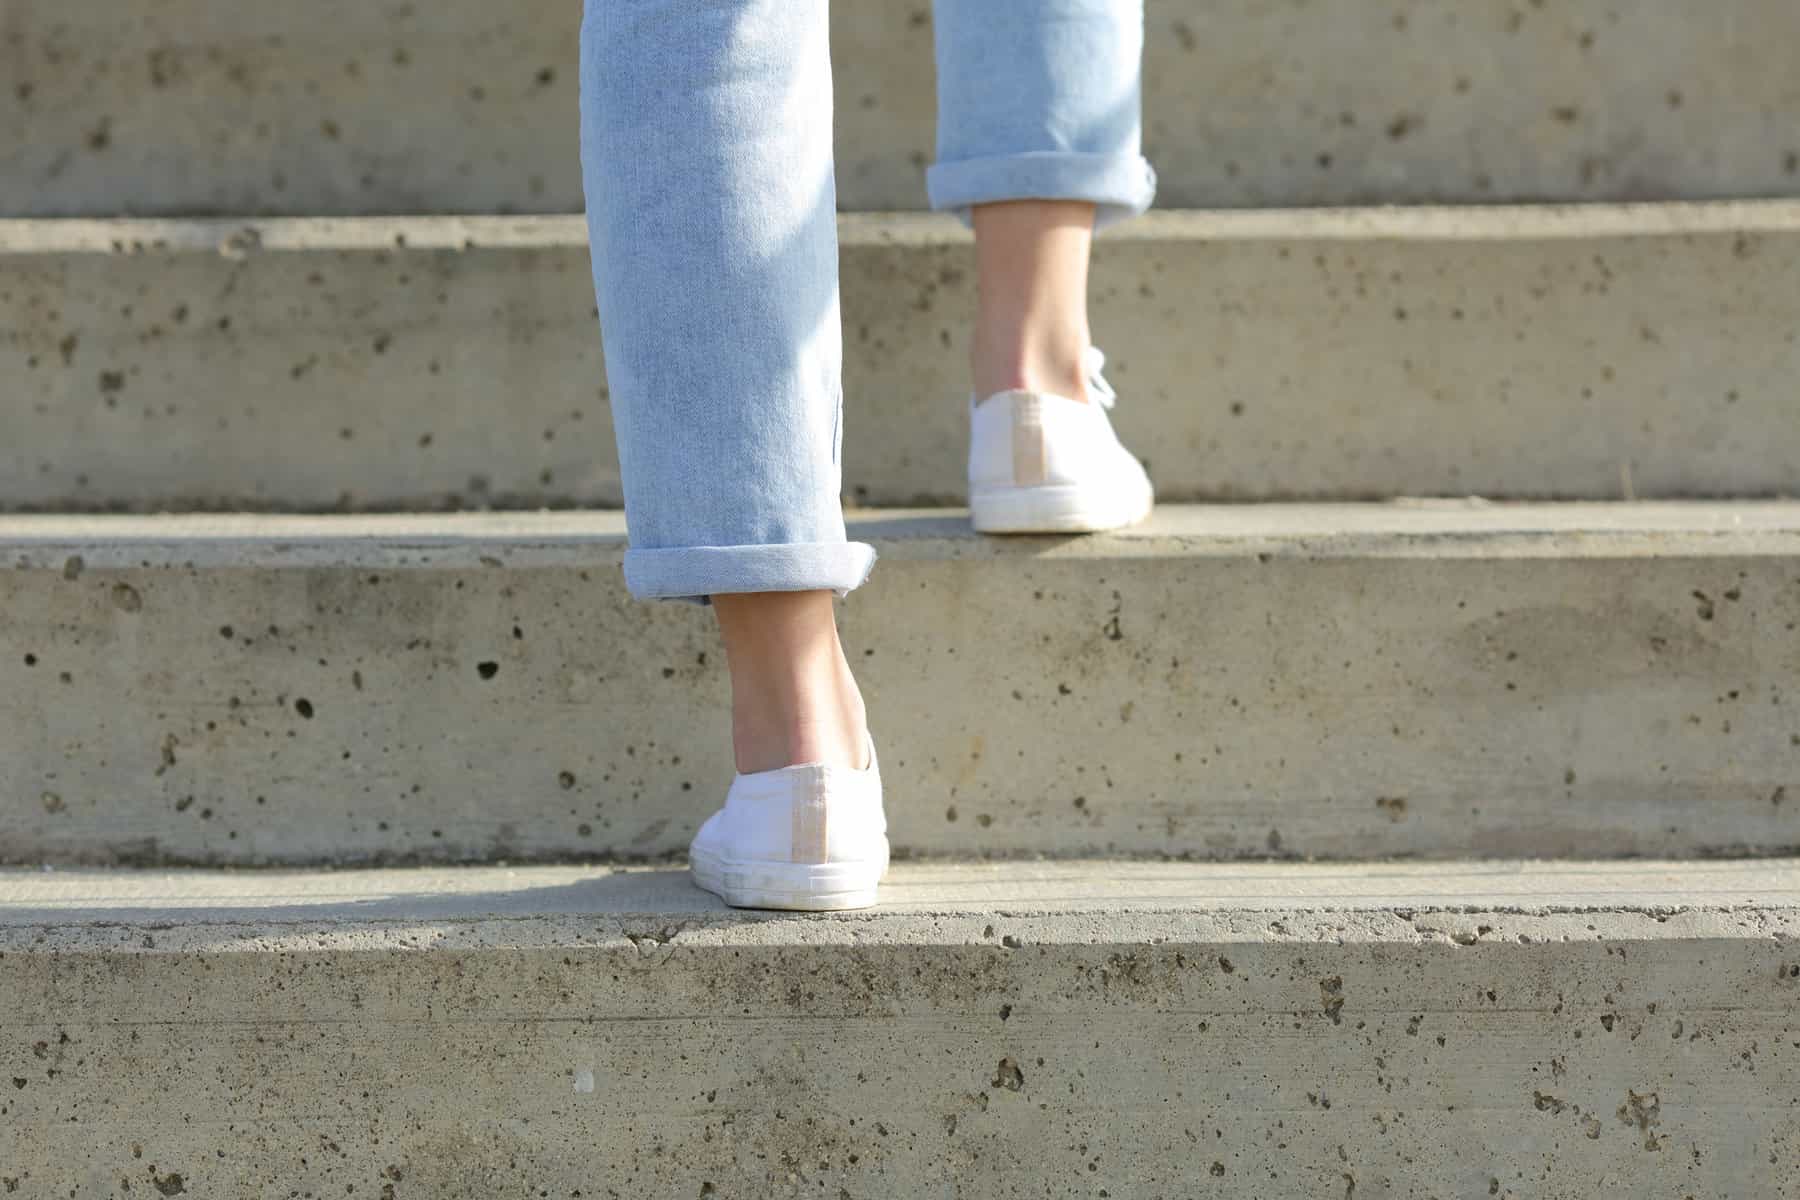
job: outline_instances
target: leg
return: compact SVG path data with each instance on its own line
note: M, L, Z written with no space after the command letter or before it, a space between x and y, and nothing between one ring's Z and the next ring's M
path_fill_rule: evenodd
M860 768L867 764L864 705L838 639L830 591L719 595L713 599L732 678L734 747L737 769L743 773L763 772L799 763L820 762Z
M1088 399L1082 357L1091 341L1087 308L1087 283L1095 206L1087 202L1024 200L980 204L971 210L976 242L978 310L970 346L974 394L983 397L1014 389Z
M969 480L971 523L983 532L1072 533L1121 528L1147 517L1155 494L1141 463L1120 444L1105 413L1113 394L1098 374L1101 358L1090 342L1087 303L1088 262L1094 228L1143 211L1153 198L1154 174L1140 152L1140 64L1143 36L1142 0L1048 0L1002 5L980 0L935 0L939 109L938 160L927 177L933 207L956 212L972 225L977 241L978 313L971 343L972 393Z
M1032 4L996 5L980 0L936 0L939 111L938 161L927 176L933 207L957 212L972 223L977 239L979 306L971 351L976 396L1017 388L1086 400L1084 358L1089 342L1086 302L1087 265L1093 228L1142 212L1154 193L1154 175L1140 153L1140 67L1143 33L1142 0L1034 0Z
M831 601L867 578L874 552L847 541L840 504L840 340L826 0L589 0L582 25L582 149L592 252L631 544L624 563L628 587L640 598L715 599L733 678L737 758L746 772L811 760L862 765L862 705L838 645Z

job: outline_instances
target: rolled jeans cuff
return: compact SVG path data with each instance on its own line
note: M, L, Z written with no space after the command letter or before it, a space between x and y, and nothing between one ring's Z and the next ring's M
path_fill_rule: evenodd
M627 588L637 599L680 599L703 603L714 594L830 590L841 597L867 580L877 555L869 544L851 542L827 542L627 550L623 564Z
M1097 205L1096 227L1103 227L1145 212L1154 199L1156 180L1154 169L1142 155L1093 154L1044 151L937 163L927 170L927 190L932 209L952 212L968 224L970 207L978 204L1028 199L1085 201Z

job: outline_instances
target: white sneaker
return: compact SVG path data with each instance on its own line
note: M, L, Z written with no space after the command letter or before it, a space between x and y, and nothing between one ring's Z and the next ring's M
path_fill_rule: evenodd
M1001 392L972 403L969 478L971 519L975 530L994 533L1075 533L1113 529L1135 524L1149 516L1155 495L1140 461L1120 444L1105 413L1114 406L1116 394L1100 373L1105 355L1089 346L1084 361L1093 402L1085 403L1057 395L1017 390Z
M877 902L877 886L888 868L889 852L879 771L871 738L868 766L860 770L823 764L805 764L735 777L723 808L706 820L690 846L690 865L695 883L735 907L819 911L869 907Z

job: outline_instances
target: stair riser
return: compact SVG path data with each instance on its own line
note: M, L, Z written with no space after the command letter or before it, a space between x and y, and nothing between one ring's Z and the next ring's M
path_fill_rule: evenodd
M1465 495L1610 498L1800 493L1800 423L1792 418L1800 349L1800 232L1746 210L1766 231L1567 236L1567 219L1546 212L1477 218L1476 235L1353 236L1342 223L1297 216L1260 235L1202 216L1165 215L1100 246L1094 272L1096 331L1124 397L1116 420L1168 499ZM469 250L309 250L228 258L210 253L20 253L0 260L0 375L8 394L0 454L0 508L433 508L462 505L617 505L619 486L586 250L575 221L547 227L558 244ZM860 505L955 501L964 495L966 339L974 298L969 246L945 221L850 221L843 251L846 398L845 495ZM443 225L399 223L383 239L444 237ZM329 246L342 235L300 225L287 244ZM1653 228L1657 220L1621 211L1615 229Z
M1418 540L1349 553L1331 541L1214 544L1182 536L1063 543L948 540L913 532L876 541L884 560L842 619L882 751L895 844L902 852L1376 856L1708 854L1800 846L1800 725L1791 685L1800 669L1800 542L1721 538ZM0 794L7 798L0 853L7 860L231 863L649 856L679 852L729 780L726 683L709 613L689 605L633 605L620 584L617 546L603 544L488 565L422 567L431 549L367 550L359 567L224 565L62 570L62 551L32 551L48 568L0 571Z
M1787 49L1800 41L1800 10L1785 0L1722 0L1708 5L1619 6L1608 0L1569 0L1550 9L1456 0L1411 0L1374 10L1354 5L1270 5L1257 0L1152 0L1147 17L1146 146L1159 170L1163 203L1187 206L1305 205L1391 201L1596 200L1800 194L1800 105ZM569 211L581 207L576 101L578 4L537 0L496 8L479 0L398 6L324 0L302 7L271 1L177 0L124 11L107 0L10 0L0 53L0 179L0 215ZM842 0L834 5L839 199L849 209L920 208L935 136L928 5Z
M1116 917L1104 928L1038 918L917 918L932 944L759 944L726 934L644 933L615 921L519 922L398 928L322 948L307 928L52 931L49 946L27 927L0 941L0 1062L7 1077L4 1174L29 1199L120 1186L209 1196L295 1191L468 1197L513 1194L984 1196L1055 1193L1075 1182L1119 1196L1432 1195L1569 1198L1666 1190L1790 1198L1800 1159L1800 1055L1789 1043L1800 972L1791 912L1399 917L1375 914ZM1458 946L1449 934L1478 919L1480 942Z

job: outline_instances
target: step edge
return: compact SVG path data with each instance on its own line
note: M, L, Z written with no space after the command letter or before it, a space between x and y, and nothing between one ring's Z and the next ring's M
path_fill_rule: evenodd
M318 945L319 933L362 948L401 948L424 932L437 941L566 939L691 944L721 937L768 944L839 937L858 941L981 943L1011 950L1004 933L1034 925L1040 938L1086 945L1096 935L1095 917L1138 923L1126 941L1152 925L1244 940L1280 941L1309 936L1472 945L1483 940L1517 941L1516 933L1474 918L1517 919L1517 929L1547 921L1575 940L1688 938L1705 929L1762 940L1779 934L1754 928L1763 917L1800 932L1800 857L1730 862L1539 860L1326 864L1177 864L1093 860L1047 863L901 863L884 886L884 906L859 912L798 916L728 910L690 884L684 868L533 867L383 868L350 871L70 870L0 869L0 947L66 952L75 942L113 950L268 949L270 939Z
M1414 502L1338 504L1164 505L1143 525L1109 534L1088 536L998 537L974 533L962 509L852 510L847 523L849 535L898 558L1026 555L1093 558L1301 553L1335 558L1413 556L1579 557L1800 554L1800 501L1676 501L1512 503ZM133 514L0 516L0 571L87 568L209 565L299 567L378 563L391 567L614 564L626 547L624 515L616 510L405 514Z
M1104 233L1107 241L1516 241L1800 233L1800 198L1470 205L1383 205L1348 207L1249 209L1159 209ZM235 259L268 252L395 252L568 249L586 246L585 217L577 213L537 215L448 215L410 214L339 217L41 217L0 219L0 256L212 253ZM908 211L839 213L839 238L842 248L962 245L972 239L962 224L944 214Z

